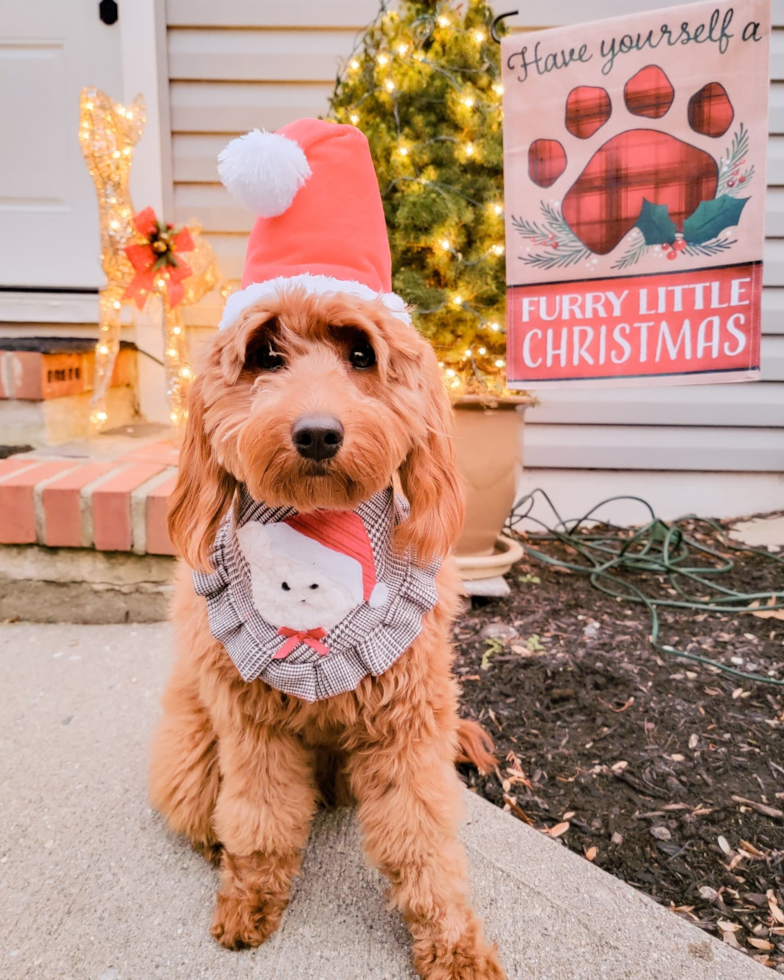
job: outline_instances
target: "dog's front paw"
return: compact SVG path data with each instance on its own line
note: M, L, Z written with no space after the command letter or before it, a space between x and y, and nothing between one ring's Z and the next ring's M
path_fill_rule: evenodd
M413 944L413 959L415 968L423 980L506 980L506 976L498 960L496 945L485 942L478 922L473 921L455 943L444 940L420 939Z
M216 941L227 949L239 949L259 946L269 938L279 924L284 906L279 903L268 902L261 898L251 903L246 896L218 892L211 932Z

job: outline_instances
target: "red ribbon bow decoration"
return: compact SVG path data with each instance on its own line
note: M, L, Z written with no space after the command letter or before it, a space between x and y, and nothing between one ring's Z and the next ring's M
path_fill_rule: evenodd
M124 250L136 273L124 293L124 298L133 301L141 311L150 294L161 288L160 281L165 283L170 307L174 308L182 302L184 295L182 281L191 275L192 271L188 264L174 254L195 250L195 246L189 230L185 227L175 231L172 225L159 222L152 207L148 207L133 217L133 224L142 241L127 245Z
M287 627L281 627L278 631L279 636L287 637L286 641L271 659L276 660L285 659L296 647L300 643L304 643L312 649L320 656L326 656L329 652L329 647L320 642L327 634L323 628L318 628L307 630L294 630Z

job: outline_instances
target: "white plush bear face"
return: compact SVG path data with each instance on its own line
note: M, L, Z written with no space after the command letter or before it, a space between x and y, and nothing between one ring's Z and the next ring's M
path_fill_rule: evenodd
M286 627L296 630L308 630L320 627L328 631L357 606L357 601L346 586L323 572L312 563L300 561L280 553L280 549L274 548L266 527L258 522L250 522L238 530L237 539L251 569L252 596L255 607L264 619L275 627Z

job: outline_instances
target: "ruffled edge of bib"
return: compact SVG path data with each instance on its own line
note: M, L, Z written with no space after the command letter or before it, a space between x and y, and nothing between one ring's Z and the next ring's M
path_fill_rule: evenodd
M424 568L411 564L407 565L402 583L382 611L381 620L360 639L331 652L325 657L313 661L300 643L286 660L274 661L273 657L282 642L276 631L264 637L254 628L253 619L258 619L258 626L268 626L255 609L249 589L242 579L232 579L228 573L227 538L232 516L219 529L213 552L213 573L193 572L194 590L205 598L211 632L224 646L245 682L260 678L274 688L311 702L353 690L368 673L377 677L392 666L421 633L423 616L434 608L439 598L435 580L440 565L438 560ZM303 655L309 659L298 662Z

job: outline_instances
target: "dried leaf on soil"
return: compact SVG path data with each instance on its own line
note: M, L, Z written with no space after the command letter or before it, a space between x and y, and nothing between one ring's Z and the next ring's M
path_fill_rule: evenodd
M759 618L768 619L772 618L784 620L784 608L774 609L759 608L760 604L759 599L751 603L747 612ZM776 596L771 596L766 605L771 606L776 605L777 601Z
M781 833L784 822L732 797L784 811L784 690L730 676L704 665L679 663L672 654L654 652L646 641L651 621L639 606L595 590L586 576L553 572L549 566L534 566L538 584L509 578L510 596L499 600L474 599L456 621L456 679L481 678L463 685L464 713L485 723L495 736L501 769L485 777L464 764L459 771L470 788L551 836L566 814L577 814L557 840L586 859L596 846L595 862L668 908L695 908L684 914L770 967L784 967L784 869ZM659 609L661 641L744 670L754 664L756 677L784 676L782 621L716 609ZM735 567L721 579L729 588L758 594L781 589L781 566L756 556L732 552ZM521 638L507 640L481 671L486 637L478 635L488 623L513 625ZM646 574L645 588L664 596L669 580ZM574 556L556 541L544 546L563 564ZM650 835L651 825L667 826L672 840L660 840ZM530 652L525 638L538 636L543 650ZM737 932L718 930L717 919L740 926ZM747 938L772 942L774 949L754 947Z

